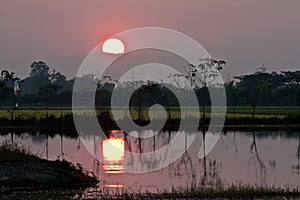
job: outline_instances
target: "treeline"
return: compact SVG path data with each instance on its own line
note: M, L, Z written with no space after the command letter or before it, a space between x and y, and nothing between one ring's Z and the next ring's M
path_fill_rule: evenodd
M22 80L19 79L14 73L6 70L1 70L0 85L0 106L10 106L15 105L16 101L20 102L20 106L50 106L54 105L61 106L70 106L71 102L72 90L74 82L74 79L67 80L66 76L54 70L50 70L49 66L43 61L39 61L37 62L33 62L31 66L31 70L29 76ZM16 81L18 81L20 89L18 96L14 95L14 86Z
M75 79L68 79L62 74L54 70L50 70L49 66L43 61L38 61L31 64L31 71L28 77L22 80L18 79L14 73L2 69L0 80L0 106L13 106L17 100L20 106L72 106L72 91ZM254 73L234 77L234 79L225 83L228 106L251 106L254 108L258 106L300 106L300 71L268 72L262 69ZM189 106L197 106L189 100L189 92L195 92L200 105L204 104L210 106L210 97L208 91L208 87L218 89L219 86L200 86L189 88L180 88L170 83L170 80L165 80L161 83L152 82L148 81L144 82L139 81L119 83L114 82L107 76L100 79L92 75L87 75L79 78L88 82L92 80L97 85L96 100L96 106L101 107L106 107L110 106L112 92L115 91L120 95L127 93L133 92L130 103L131 106L142 107L146 107L155 104L161 104L168 107L179 106L178 98L183 98ZM16 79L20 87L20 91L18 95L14 94L14 90ZM177 91L179 95L177 97L171 92L170 88ZM82 90L82 95L88 94L90 92Z

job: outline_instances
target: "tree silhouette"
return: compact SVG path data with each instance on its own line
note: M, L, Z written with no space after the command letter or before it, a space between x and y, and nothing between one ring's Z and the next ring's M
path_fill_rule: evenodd
M295 95L297 99L298 109L298 116L300 119L300 71L291 72L289 71L287 72L281 72L283 73L286 80L286 85L294 90Z
M150 96L155 97L154 93L156 92L160 92L161 90L161 86L157 82L149 81L147 83L143 85L137 90L138 94L138 98L137 102L138 108L137 107L138 115L138 120L142 120L142 110L143 100L143 96Z
M179 82L185 82L184 87L190 88L202 93L202 97L208 95L208 87L211 86L216 86L222 83L221 82L217 80L220 74L220 72L226 64L226 60L219 60L211 58L202 58L204 59L200 59L198 65L190 64L184 68L186 73L184 74L179 74L179 73L171 75L177 86L182 87L183 84ZM202 108L202 112L203 110L202 117L203 121L205 121L206 115L206 104L204 99L203 97ZM182 80L182 78L184 79L186 80Z
M15 73L13 72L10 73L10 72L6 70L2 70L1 72L0 81L0 88L8 88L12 89L13 80L14 82L17 79L19 79L15 77Z
M238 82L238 86L240 90L240 94L247 98L247 100L250 104L252 108L252 116L251 118L253 123L255 117L258 99L261 92L266 86L270 86L271 81L270 80L270 76L267 72L266 74L266 70L264 67L260 68L253 74L238 76L234 77L240 82Z

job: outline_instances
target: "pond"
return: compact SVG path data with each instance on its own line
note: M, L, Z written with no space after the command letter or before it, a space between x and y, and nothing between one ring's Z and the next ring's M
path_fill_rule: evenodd
M300 134L293 131L280 131L276 130L272 131L229 131L222 134L214 148L206 157L199 159L199 151L203 136L201 132L195 133L179 132L157 132L150 130L140 133L133 133L128 135L138 134L141 139L126 136L112 137L108 139L100 140L95 136L87 136L91 142L94 153L101 157L104 162L99 162L85 147L80 139L75 137L70 137L59 134L55 134L50 136L38 133L23 133L15 134L12 132L5 132L0 135L0 143L12 143L16 146L26 149L34 155L51 160L64 159L75 164L79 163L85 171L95 175L100 181L96 187L86 189L83 195L90 196L104 191L113 193L120 192L146 192L168 191L174 188L183 188L193 186L228 186L232 184L257 185L265 186L288 187L292 188L300 186ZM199 140L195 140L179 159L162 169L144 173L135 173L127 172L128 167L141 168L148 167L158 162L162 162L165 158L160 158L160 160L152 160L145 162L147 166L141 165L138 160L133 163L129 157L132 153L139 154L162 148L171 141L176 134L182 135L183 144L195 136L200 135ZM171 156L174 152L166 150L166 156ZM156 136L149 138L142 137L146 135ZM113 151L113 147L117 147L118 151Z

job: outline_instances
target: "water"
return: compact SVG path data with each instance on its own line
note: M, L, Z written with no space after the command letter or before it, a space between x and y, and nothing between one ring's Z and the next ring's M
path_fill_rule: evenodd
M172 132L158 133L155 138L139 139L134 138L124 140L123 136L99 141L97 137L91 136L89 138L94 147L93 151L105 161L102 163L95 159L83 145L79 138L73 138L57 134L52 137L37 133L35 134L24 133L17 135L13 133L5 133L0 136L0 142L13 143L18 146L26 149L37 156L51 160L60 159L65 159L75 164L78 163L87 171L95 175L100 181L98 185L94 188L87 188L84 195L96 194L104 191L116 193L124 191L131 192L143 192L147 191L154 192L158 191L169 190L173 187L178 188L183 188L189 186L227 186L231 184L245 184L282 187L300 187L300 172L299 168L300 160L300 138L299 133L288 131L279 131L229 132L221 136L213 150L204 158L200 159L198 157L199 150L202 140L196 140L188 150L177 160L173 163L162 169L151 172L138 174L126 172L129 166L139 168L148 167L143 165L128 163L130 153L146 152L150 152L154 149L160 149L166 144L175 136L176 132ZM181 132L183 144L188 143L189 139L195 136L202 136L202 133L189 133ZM159 161L153 160L147 164L154 165ZM118 147L118 151L111 153L114 147ZM173 152L167 150L166 154L172 156ZM155 134L150 129L146 134Z

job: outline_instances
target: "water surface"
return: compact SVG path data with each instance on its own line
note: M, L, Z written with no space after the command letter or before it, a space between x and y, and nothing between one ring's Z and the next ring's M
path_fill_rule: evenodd
M143 139L142 136L149 135L154 135L155 132L151 130L140 134L141 139L124 137L124 136L102 140L94 136L89 136L93 153L101 158L104 162L99 162L83 145L79 139L57 134L52 137L38 133L34 134L24 133L16 135L13 132L0 135L0 142L11 144L27 149L33 154L50 160L65 159L75 164L79 163L85 171L95 175L100 181L96 188L87 188L84 195L88 196L104 192L120 192L124 191L133 192L155 191L169 190L173 187L178 188L194 186L227 186L231 184L246 184L268 186L287 187L300 187L300 172L299 168L300 148L300 137L299 133L288 131L270 131L228 132L222 135L214 148L205 158L199 159L198 156L203 136L201 132L195 133L189 133L181 132L183 145L188 143L189 139L196 136L200 136L182 156L173 163L162 169L146 173L130 173L126 172L129 167L144 168L149 167L163 161L163 157L158 160L146 160L142 166L137 160L134 164L129 157L131 153L150 152L164 147L176 134L176 132L165 132L157 133L154 137ZM174 152L166 150L166 156L171 156ZM119 151L114 151L116 146Z

